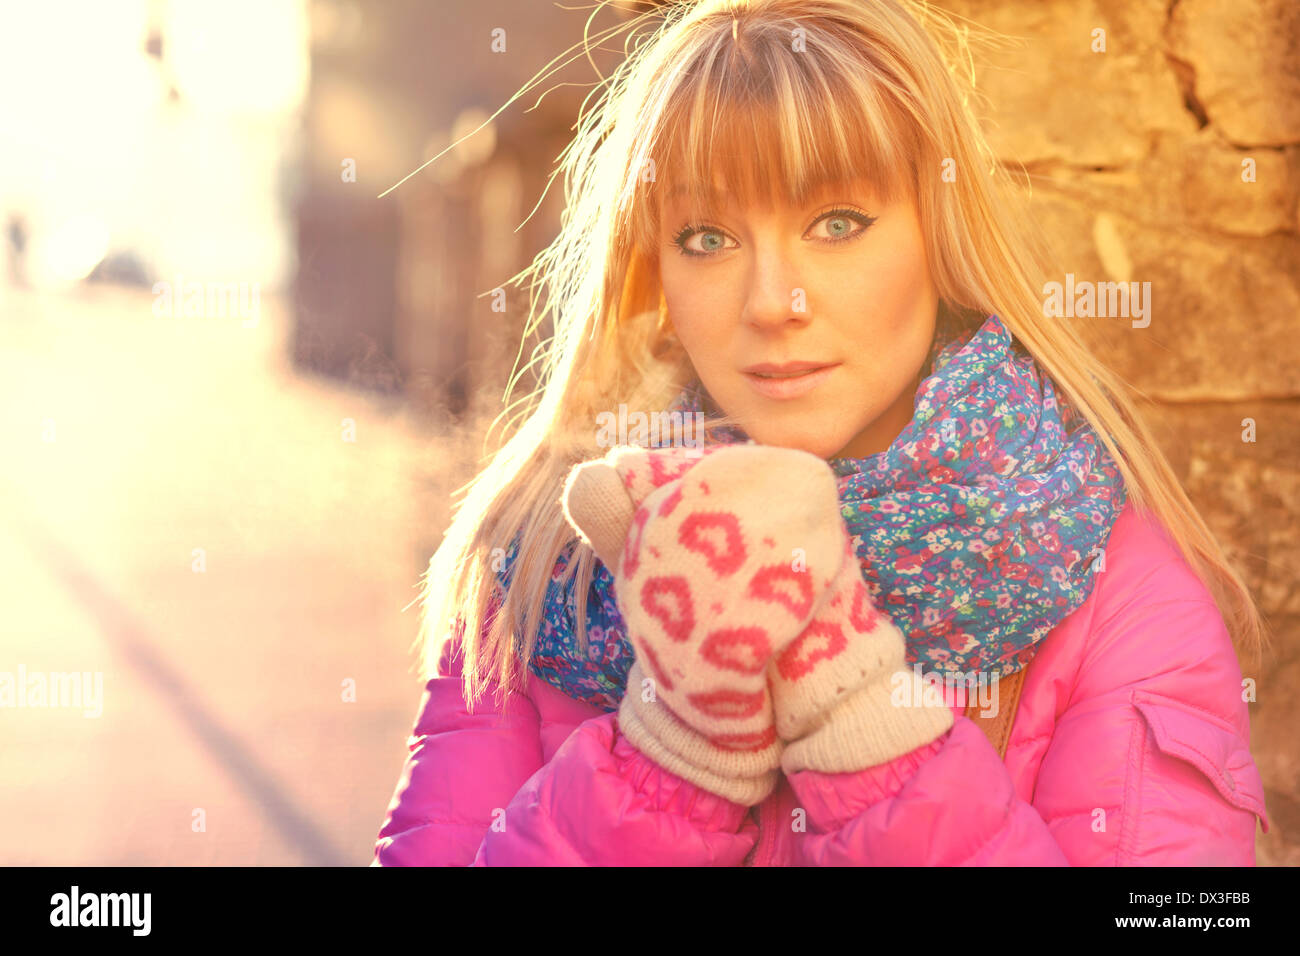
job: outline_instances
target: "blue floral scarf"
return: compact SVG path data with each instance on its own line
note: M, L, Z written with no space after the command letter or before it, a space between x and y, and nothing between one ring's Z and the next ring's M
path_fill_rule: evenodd
M997 316L989 316L974 330L941 309L924 377L915 395L913 418L887 450L861 459L829 459L840 489L841 510L873 597L906 636L908 664L948 674L1011 675L1029 663L1039 641L1089 596L1093 583L1092 560L1101 553L1127 496L1119 470L1087 421L1077 414ZM585 654L576 636L576 580L564 581L577 540L557 560L545 599L544 616L529 668L570 696L611 712L618 707L634 657L615 598L613 576L597 559L587 600L588 639ZM697 381L683 391L669 409L686 413L717 411ZM708 443L749 440L734 428L709 431ZM516 554L515 540L498 575L505 586Z

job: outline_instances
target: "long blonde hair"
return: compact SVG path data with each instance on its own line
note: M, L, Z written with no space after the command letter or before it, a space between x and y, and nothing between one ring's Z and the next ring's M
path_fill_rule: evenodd
M513 282L530 280L529 335L549 315L554 330L541 349L539 385L523 400L522 422L471 483L422 581L420 647L425 678L432 677L445 640L462 637L465 697L470 707L487 686L520 690L541 620L543 599L555 564L567 548L576 547L564 581L586 596L595 560L563 518L559 500L565 475L577 461L601 456L596 416L623 403L631 410L662 410L692 375L691 363L671 334L657 278L657 197L668 178L688 190L688 203L707 208L701 189L718 177L743 199L760 195L802 198L820 184L866 177L887 197L902 189L915 197L940 302L956 314L998 315L1091 425L1119 465L1133 505L1158 517L1216 601L1239 652L1255 663L1269 636L1249 591L1179 484L1121 380L1098 362L1066 320L1044 318L1040 289L1052 271L1047 243L1028 218L1020 191L990 151L972 111L971 42L992 37L926 4L899 0L705 0L669 3L593 38L596 44L625 29L627 56L580 119L575 137L560 158L567 197L559 236ZM520 546L503 604L493 612L501 557L518 534ZM577 607L577 638L586 647L586 601Z

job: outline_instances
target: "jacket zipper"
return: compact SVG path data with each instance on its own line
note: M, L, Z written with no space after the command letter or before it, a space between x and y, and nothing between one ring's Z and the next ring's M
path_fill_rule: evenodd
M750 866L770 866L774 855L773 851L775 842L774 815L777 809L775 805L779 801L775 792L770 798L757 808L758 836L755 847L752 853Z
M762 828L758 818L757 807L751 807L748 816L749 819L753 819L758 826L758 832L756 836L755 843L741 864L746 867L753 866L762 840Z

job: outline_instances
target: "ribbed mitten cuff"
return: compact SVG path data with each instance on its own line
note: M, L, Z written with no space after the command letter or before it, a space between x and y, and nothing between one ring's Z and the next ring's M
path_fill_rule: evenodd
M782 767L786 775L809 769L826 773L849 773L886 763L936 739L953 726L954 714L941 695L933 694L916 672L900 669L884 675L856 691L833 708L824 723L805 736L787 743L782 759Z
M620 730L631 743L661 766L709 791L746 806L758 805L775 790L780 778L781 757L785 744L778 738L770 745L758 751L730 751L719 748L697 731L680 721L662 701L646 702L641 699L641 685L644 678L639 662L633 664L628 676L626 692L620 704L618 719Z

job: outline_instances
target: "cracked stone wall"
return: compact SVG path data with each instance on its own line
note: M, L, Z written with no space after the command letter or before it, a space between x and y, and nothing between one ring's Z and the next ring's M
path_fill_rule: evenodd
M1145 395L1142 406L1184 486L1246 579L1272 626L1275 645L1257 676L1258 697L1251 707L1252 749L1265 783L1272 832L1257 839L1260 864L1300 865L1300 711L1289 689L1300 684L1300 549L1296 517L1300 494L1300 172L1300 2L1287 0L949 0L941 6L1016 41L1004 49L983 53L975 75L987 99L980 116L999 159L1022 174L1064 272L1087 280L1150 282L1150 325L1138 329L1126 318L1074 318L1097 353Z

